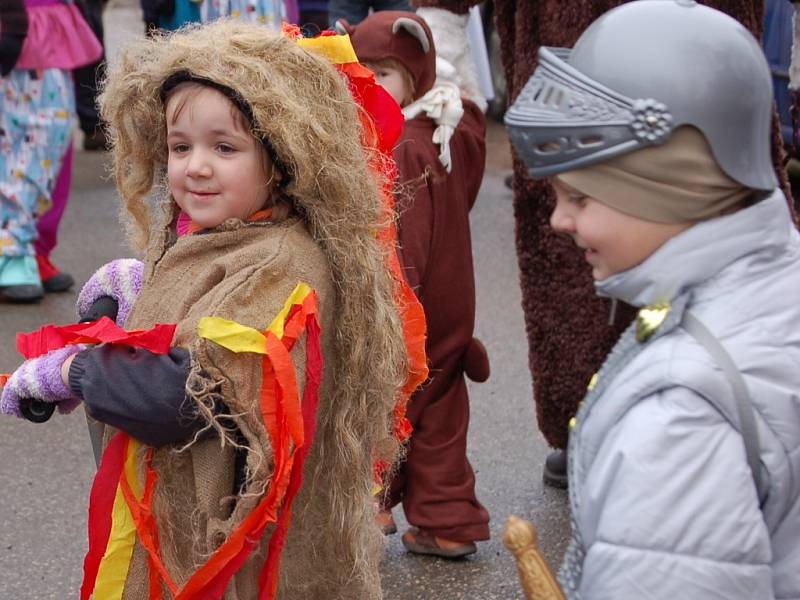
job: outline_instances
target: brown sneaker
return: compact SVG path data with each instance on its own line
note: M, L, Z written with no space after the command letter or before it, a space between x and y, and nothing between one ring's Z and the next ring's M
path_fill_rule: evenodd
M474 553L478 550L475 542L457 542L438 537L422 530L416 527L412 527L402 535L402 542L408 551L416 554L429 555L452 559L464 557Z
M397 532L397 527L390 510L380 510L375 517L376 524L379 526L384 535L390 535Z

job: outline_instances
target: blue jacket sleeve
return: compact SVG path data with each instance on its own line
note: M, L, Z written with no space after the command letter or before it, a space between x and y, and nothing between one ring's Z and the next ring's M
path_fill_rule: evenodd
M75 356L69 370L69 385L73 392L85 401L87 413L93 418L121 430L147 445L156 447L171 443L186 441L207 424L184 392L190 366L190 353L182 348L172 348L168 354L158 355L146 350L124 346L102 345L81 352Z

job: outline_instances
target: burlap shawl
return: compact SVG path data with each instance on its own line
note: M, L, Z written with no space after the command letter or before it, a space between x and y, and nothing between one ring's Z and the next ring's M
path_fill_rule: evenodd
M204 316L218 316L263 331L280 310L298 282L305 282L318 293L324 367L319 408L320 433L324 433L327 414L337 409L328 402L335 369L340 368L330 351L332 326L339 302L326 258L308 232L302 219L292 218L282 223L245 223L232 219L213 231L176 239L167 229L162 231L160 242L153 245L146 259L144 286L126 325L130 328L149 328L157 322L178 324L174 344L191 350L193 367L187 387L192 402L203 402L214 387L220 390L236 425L247 440L247 485L239 496L233 496L234 448L216 434L185 447L169 446L157 449L153 463L160 475L153 502L163 562L179 588L260 500L273 469L269 440L257 408L261 376L261 355L233 353L197 336L198 321ZM314 486L314 474L324 469L325 450L314 443L306 463L304 483L294 503L293 517L281 563L279 598L380 598L377 562L380 556L380 537L372 521L369 494L354 493L354 501L363 504L360 521L345 526L365 528L365 540L376 549L372 565L356 565L335 553L337 541L320 536L330 500L325 486ZM273 530L269 526L264 539L232 581L224 597L231 600L249 600L258 597L258 575L265 558L266 539ZM123 598L127 600L147 598L147 554L137 541ZM292 352L301 396L304 387L305 343L298 343ZM326 568L314 568L323 557Z

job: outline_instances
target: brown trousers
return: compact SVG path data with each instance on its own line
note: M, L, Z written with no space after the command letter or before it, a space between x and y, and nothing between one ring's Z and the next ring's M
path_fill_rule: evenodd
M460 358L457 364L445 364L433 374L434 378L430 385L413 396L409 404L407 415L414 429L406 458L395 475L384 500L384 507L389 508L401 503L409 523L440 537L455 541L473 541L489 539L489 514L476 498L474 473L466 455L466 446L469 417L468 395Z

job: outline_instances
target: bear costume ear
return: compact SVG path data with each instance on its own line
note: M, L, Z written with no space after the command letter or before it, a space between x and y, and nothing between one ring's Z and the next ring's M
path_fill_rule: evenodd
M334 30L337 34L342 35L346 34L351 35L354 30L354 26L350 25L348 21L343 18L339 18L334 25Z
M392 26L392 33L395 34L401 29L405 29L408 33L418 40L423 51L426 55L430 50L430 43L426 34L422 26L414 20L407 17L400 17L395 20Z

